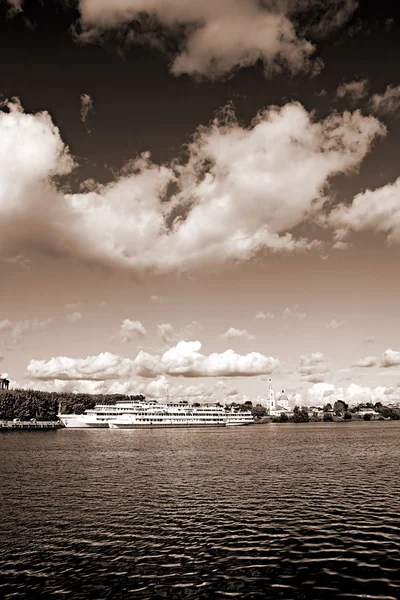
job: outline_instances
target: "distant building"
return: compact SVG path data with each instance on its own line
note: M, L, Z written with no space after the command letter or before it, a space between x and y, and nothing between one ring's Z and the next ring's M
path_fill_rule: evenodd
M308 411L309 417L317 418L322 420L323 418L324 412L331 413L335 412L333 411L326 411L321 407L317 407L313 406L308 408Z
M266 403L267 407L267 412L269 416L281 416L282 413L286 414L288 417L293 415L293 411L291 411L288 397L284 393L284 389L282 392L276 399L275 394L272 388L272 381L270 378L269 383L269 388L267 394L267 399Z
M355 414L363 417L368 414L369 415L371 415L371 417L379 417L380 415L380 413L376 411L372 408L368 407L360 407L358 411Z

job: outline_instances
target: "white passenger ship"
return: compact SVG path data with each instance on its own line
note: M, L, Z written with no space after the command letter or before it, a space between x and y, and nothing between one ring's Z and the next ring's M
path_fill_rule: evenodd
M59 418L66 428L102 428L125 429L163 428L220 427L245 425L254 424L254 419L250 411L240 411L235 408L229 408L213 404L199 405L191 405L186 402L174 403L160 403L156 401L142 400L119 401L115 405L97 404L94 409L87 409L83 415L67 414L58 414Z

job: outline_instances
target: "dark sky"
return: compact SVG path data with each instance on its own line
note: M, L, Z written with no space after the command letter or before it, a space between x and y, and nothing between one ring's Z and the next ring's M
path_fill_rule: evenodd
M335 100L334 93L341 82L365 77L369 78L371 92L381 92L397 78L400 55L400 7L390 0L363 0L348 23L325 39L315 39L318 56L324 60L325 67L319 76L312 78L304 73L294 76L286 73L268 78L264 76L262 64L242 70L224 81L197 81L186 75L175 77L169 73L168 58L156 48L125 43L126 36L118 32L107 33L103 42L77 43L71 32L80 15L72 2L31 0L25 3L23 12L10 15L3 0L0 37L1 62L0 67L1 92L5 97L18 96L27 111L48 110L82 167L79 177L84 179L89 176L108 181L110 174L104 168L118 168L138 153L150 150L155 162L164 162L176 157L200 124L206 125L217 110L230 102L234 103L238 119L248 124L258 111L271 104L281 105L289 100L298 100L309 110L315 110L318 116L324 116L334 108L343 109L347 103ZM397 152L400 129L397 120L392 120L390 124L396 135L385 141L384 161L374 155L375 166L389 179L394 173L389 156ZM79 98L82 93L91 94L95 107L88 120L89 134L80 119ZM324 96L316 96L323 89L328 93Z
M198 396L214 399L217 388L211 361L245 364L249 377L232 377L237 399L261 399L276 356L280 369L272 369L275 385L316 401L329 388L348 400L392 392L385 399L400 398L398 278L400 190L393 184L399 175L400 127L400 6L392 0L360 0L358 8L336 28L324 25L324 35L319 34L312 1L309 16L313 21L294 19L299 38L310 40L325 68L313 77L307 67L265 74L263 61L237 66L219 78L171 73L171 64L183 41L183 30L162 28L156 19L126 20L85 42L75 36L83 6L97 7L95 1L32 0L14 12L4 0L0 6L0 90L3 100L18 96L25 113L0 113L0 274L7 283L1 294L0 335L5 369L13 381L48 388L80 391L164 392L169 384L181 393L186 383L170 376L179 360L195 368L210 368L210 374L195 381ZM132 380L123 375L123 356L133 361L141 349L150 352L154 373L154 389L136 373L137 364L132 363ZM216 113L231 103L237 119L237 125L209 127ZM366 79L367 89L358 98L338 97L338 86ZM396 89L390 110L372 110L371 98ZM276 132L265 115L252 125L253 118L273 105L279 106ZM153 162L144 167L121 169L141 153L150 151ZM217 19L211 0L193 1L192 5ZM93 179L95 192L70 197L86 179ZM89 95L93 104L84 123L81 116L81 94ZM346 211L338 221L323 221L333 204ZM358 209L354 198L370 188L378 192ZM131 32L142 35L152 32L151 43L130 43ZM353 6L353 0L326 0L318 6ZM236 43L252 40L244 20ZM61 161L66 144L78 167ZM91 369L104 369L104 380L97 382L90 378ZM59 379L60 371L87 373L79 378ZM202 345L200 352L191 346L175 347L198 340ZM215 39L226 54L222 31ZM120 0L102 3L112 11ZM371 367L356 366L366 356ZM159 355L170 347L171 352L164 361ZM164 4L152 0L160 15ZM246 6L239 0L231 0L231 6ZM177 7L175 0L165 0L165 5ZM174 216L182 218L171 227Z

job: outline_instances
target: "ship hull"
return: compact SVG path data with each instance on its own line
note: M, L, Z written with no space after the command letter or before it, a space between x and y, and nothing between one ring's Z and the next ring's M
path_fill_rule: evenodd
M75 428L73 429L82 428L108 428L109 426L108 422L91 421L83 418L79 415L75 415L59 415L59 419L66 428Z
M160 424L141 424L119 423L111 423L110 421L109 425L110 429L154 429L177 428L183 429L194 428L207 428L226 427L226 423L198 424L199 423L171 424L166 423Z

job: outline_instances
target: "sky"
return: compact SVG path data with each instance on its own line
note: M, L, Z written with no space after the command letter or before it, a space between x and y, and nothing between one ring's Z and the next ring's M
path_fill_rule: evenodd
M148 397L265 404L269 378L277 393L284 389L293 404L319 404L339 398L351 403L379 400L387 404L400 401L400 282L398 271L400 252L400 77L400 9L390 0L219 0L55 0L41 1L3 0L0 4L0 267L0 368L13 387L96 393L143 393Z

